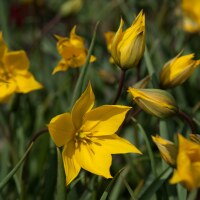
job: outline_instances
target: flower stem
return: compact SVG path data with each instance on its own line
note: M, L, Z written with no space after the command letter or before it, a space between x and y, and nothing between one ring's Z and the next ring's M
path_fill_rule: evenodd
M113 102L113 105L115 105L120 97L122 92L123 87L125 78L125 74L126 70L121 70L121 75L119 84L117 93L115 98Z
M178 110L178 115L182 117L188 124L189 125L191 130L193 134L196 134L196 130L195 125L193 121L187 114L180 110Z

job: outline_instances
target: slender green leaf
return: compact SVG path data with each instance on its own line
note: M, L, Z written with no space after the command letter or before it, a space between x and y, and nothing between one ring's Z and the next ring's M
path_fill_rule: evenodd
M121 176L120 176L124 183L124 184L126 187L130 195L132 200L136 200L136 198L134 194L134 192L131 188L127 181L126 180L123 176L122 174Z
M167 181L169 176L170 176L172 172L172 168L169 167L167 168L158 176L153 180L145 190L141 192L138 198L138 200L147 200L151 199L151 197L155 194L158 189L162 187L163 184Z
M108 185L106 189L103 193L100 199L101 200L106 200L111 189L113 185L117 180L118 179L120 174L121 174L124 169L123 167L122 169L117 172L119 173L116 173L116 174Z
M84 88L83 89L83 84L85 81L85 76L87 72L89 66L90 58L92 54L93 49L96 37L97 27L98 29L99 22L97 22L95 27L92 39L88 52L85 64L84 65L81 70L81 72L75 87L71 103L71 107L70 105L71 109L77 99L81 94Z
M178 199L182 200L186 200L187 198L187 189L182 186L181 184L177 184L177 185Z
M143 137L147 147L147 149L151 163L151 167L154 175L156 177L157 175L155 162L152 149L151 150L151 145L146 133L141 125L133 118L131 118L134 123L136 123L136 124L138 127Z
M7 183L13 176L17 171L19 168L23 163L31 149L32 149L33 144L32 142L26 151L23 156L16 165L10 172L0 183L0 190L4 189L3 188Z
M56 195L56 199L62 199L64 200L66 195L66 182L64 168L63 163L62 156L60 152L59 148L57 148L57 165L58 163L57 172L57 179L56 192L57 190Z

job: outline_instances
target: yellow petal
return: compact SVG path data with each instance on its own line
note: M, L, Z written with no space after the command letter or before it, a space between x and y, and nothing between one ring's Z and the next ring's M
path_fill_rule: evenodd
M17 84L17 91L15 92L22 93L26 93L30 92L34 90L41 89L43 86L38 82L37 82L31 73L27 72L27 74L25 75L18 75L14 77L15 80Z
M71 183L77 176L79 173L81 168L77 161L76 162L75 155L75 145L73 140L66 145L64 147L62 154L64 166L64 168L66 176L66 183L67 185Z
M175 170L173 175L170 181L171 184L182 183L189 189L194 188L195 184L194 183L194 179L192 178L192 174L193 172L191 170L191 163L187 155L183 153L179 154L178 155L177 166L177 170Z
M74 125L77 131L79 129L82 124L83 118L83 117L85 114L87 112L91 110L94 104L95 97L92 90L91 84L89 83L86 89L79 99L76 102L72 110L72 120Z
M109 152L105 151L100 145L93 143L88 144L86 143L80 143L80 144L76 150L75 153L76 159L81 167L86 170L97 175L103 176L106 178L112 178L112 176L110 174L110 168L112 160L112 158Z
M115 32L110 31L105 33L104 32L104 36L107 44L107 48L108 52L111 52L111 47L113 39L115 35Z
M76 47L80 48L84 48L84 40L80 35L79 37L76 33L76 26L74 26L71 31L70 34L70 43Z
M25 52L21 50L22 51L14 51L6 53L3 58L3 62L6 68L7 68L14 71L17 70L18 75L19 73L24 74L27 72L29 65L29 61L27 56Z
M70 113L63 113L65 114L61 114L53 118L52 119L49 124L48 127L50 134L53 140L58 147L62 146L70 141L74 135L74 128L71 117Z
M1 90L0 95L0 102L6 102L11 96L11 95L15 93L16 89L16 83L14 81L10 80L6 81L8 82L1 82L0 80L0 92Z
M91 63L95 61L96 61L96 57L92 55L91 54L90 61Z
M61 59L61 61L59 61L58 65L55 67L52 73L52 75L53 75L59 71L66 71L69 67L66 61L64 60L66 59Z
M107 149L105 150L111 153L111 154L115 154L132 153L137 153L142 154L136 147L127 140L120 137L115 134L111 135L105 136L100 136L96 138L95 142L100 143L102 148L103 149Z
M118 129L124 120L127 112L132 108L130 107L125 106L109 105L105 105L94 109L87 113L86 113L83 124L81 130L90 132L94 135L92 136L110 135L114 134Z
M179 149L177 159L177 170L175 171L173 176L171 180L170 181L172 184L180 182L181 183L190 190L200 186L200 145L191 141L190 141L179 134L178 136L179 144Z
M120 25L114 37L113 38L111 48L111 53L112 57L117 65L120 66L119 53L117 49L118 47L118 45L123 35L122 26L123 28L124 22L122 18L121 17Z

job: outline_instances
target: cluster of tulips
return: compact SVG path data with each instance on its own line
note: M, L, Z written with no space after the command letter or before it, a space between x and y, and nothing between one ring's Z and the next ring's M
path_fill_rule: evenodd
M66 178L66 185L70 184L78 175L82 168L94 174L107 178L111 178L110 169L112 162L112 154L136 153L142 156L142 152L127 140L119 137L116 133L128 115L126 114L133 108L125 105L116 105L122 92L126 71L139 67L145 51L145 38L146 34L145 27L145 15L142 10L135 19L130 27L123 31L124 22L122 18L117 32L109 32L105 33L105 37L107 44L107 49L111 55L110 62L120 68L121 72L121 77L116 97L113 102L113 105L104 105L94 108L95 101L95 97L90 81L87 86L80 96L74 91L75 95L72 99L71 112L66 112L52 118L48 125L48 130L52 139L57 147L62 147L62 157ZM168 118L176 115L184 118L191 128L191 133L189 139L182 136L181 133L177 134L178 144L165 139L158 135L152 137L153 141L157 146L163 159L175 170L170 180L171 184L182 183L189 191L200 186L200 137L196 132L195 125L191 118L181 111L173 97L167 89L172 89L184 83L192 74L200 64L200 60L195 60L193 53L185 56L182 51L173 58L165 63L161 71L155 88L146 88L148 83L147 79L140 80L140 84L135 87L130 86L127 91L132 97L134 102L138 105L140 109L160 119ZM10 101L15 93L26 93L43 88L42 84L36 81L34 77L29 71L29 61L24 51L10 51L3 39L3 35L1 31L0 36L0 102L3 103ZM97 59L91 52L86 49L84 39L80 36L76 34L76 25L71 30L69 38L55 35L57 42L57 50L62 58L52 72L53 75L60 71L66 71L70 68L86 67ZM79 87L84 87L84 83L79 83Z

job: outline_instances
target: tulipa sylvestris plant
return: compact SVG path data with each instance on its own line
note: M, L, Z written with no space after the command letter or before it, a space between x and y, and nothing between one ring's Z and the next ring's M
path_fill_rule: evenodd
M120 68L124 70L136 67L141 59L144 53L145 47L145 16L142 11L141 11L133 22L131 26L129 28L124 31L122 30L124 23L123 19L121 19L120 25L112 40L109 40L108 43L111 42L111 48L109 48L111 52L112 57L116 65L120 67ZM110 45L109 43L108 46Z
M10 51L7 46L3 39L3 35L1 31L0 33L0 92L0 102L4 102L9 100L12 95L16 93L27 93L32 91L35 90L41 89L43 86L37 81L35 79L28 69L29 69L29 62L28 58L26 54L23 50L15 51Z
M157 89L138 89L130 87L129 86L128 92L133 96L133 100L145 111L150 114L162 119L172 116L176 114L178 110L175 100L169 93L163 90Z
M194 54L184 55L186 56L180 56L180 54L177 55L177 56L166 63L163 67L160 74L160 83L162 88L172 88L182 84L183 83L191 76L195 69L199 66L200 62L200 60L193 60L194 56Z
M55 38L58 40L57 45L57 49L59 53L62 57L58 64L54 69L52 73L53 74L57 73L59 71L64 71L68 70L69 67L75 68L80 67L85 63L87 54L87 49L85 48L84 39L76 34L76 26L74 26L71 31L70 33L70 37L69 38L65 37L60 37L62 36L55 35ZM90 59L90 62L93 62L97 59L92 55Z
M108 178L112 178L110 171L112 160L111 154L130 153L141 153L136 147L126 140L120 137L115 134L124 120L126 114L131 108L126 106L105 105L93 109L95 99L90 82L85 91L76 102L71 113L66 113L58 115L51 120L48 126L50 134L55 143L59 147L64 146L62 154L66 177L66 183L67 185L76 178L81 168L82 168L92 173Z
M190 190L200 186L200 145L191 141L190 141L185 138L180 134L178 134L178 138L179 144L177 158L177 169L175 170L173 175L171 179L170 178L170 183L173 184L180 182L181 183Z

